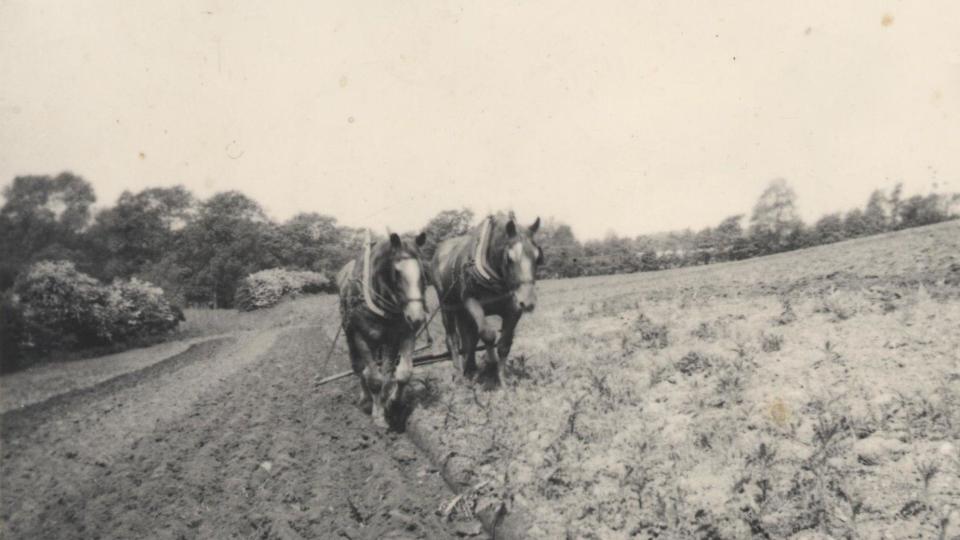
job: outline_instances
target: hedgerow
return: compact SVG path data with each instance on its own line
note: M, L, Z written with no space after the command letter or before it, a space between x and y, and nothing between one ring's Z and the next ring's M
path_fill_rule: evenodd
M320 273L305 271L295 271L277 268L257 272L249 275L242 280L236 294L235 301L237 309L244 311L250 311L276 305L284 296L294 296L304 293L310 294L322 292L330 283L329 279Z
M135 279L119 281L106 285L87 275L76 270L72 261L42 261L31 266L17 278L12 289L3 299L3 369L8 370L22 364L25 359L34 358L56 351L73 351L92 347L132 342L146 337L164 334L174 329L183 318L182 312L166 300L161 289L149 283Z

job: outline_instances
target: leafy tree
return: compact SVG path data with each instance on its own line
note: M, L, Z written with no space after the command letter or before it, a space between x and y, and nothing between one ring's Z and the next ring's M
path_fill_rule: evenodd
M180 185L172 188L151 188L135 194L125 190L114 207L101 211L97 216L89 234L92 243L95 247L100 264L99 276L107 281L117 277L130 277L142 271L149 265L157 262L173 247L176 237L176 232L186 226L196 212L196 202L188 190Z
M802 227L802 222L797 213L796 206L796 195L794 191L784 179L776 179L771 182L755 205L751 219L751 235L758 246L764 253L772 253L797 247Z
M693 245L690 251L690 264L709 264L716 254L717 240L715 236L715 230L711 227L706 227L696 233L693 241Z
M729 260L735 258L733 252L737 242L743 238L744 232L740 222L743 218L743 214L737 214L724 219L714 230L714 236L719 260Z
M444 210L430 220L423 229L427 236L426 242L421 250L426 260L432 258L438 244L448 238L462 235L467 233L474 218L474 212L468 208L462 208L458 210Z
M890 216L888 209L890 203L883 191L878 189L873 191L868 200L863 217L866 234L876 234L886 231L890 226L889 222Z
M821 244L826 244L840 241L846 239L845 223L841 214L838 212L822 216L815 224L812 233L812 243L816 245Z
M333 277L346 261L355 256L359 244L356 240L355 235L350 229L338 226L335 218L317 213L300 213L281 225L277 230L279 246L277 251L286 268L308 270L322 273L334 284Z
M889 198L890 210L887 230L895 230L900 228L901 211L902 203L902 183L897 183L894 188Z
M6 289L11 286L16 273L27 264L44 256L81 261L83 257L81 242L81 234L89 222L91 206L96 200L93 188L86 180L69 172L64 172L56 176L18 176L2 191L5 202L0 212L0 288Z
M863 211L859 209L854 209L848 212L844 220L844 230L847 238L854 238L864 236L870 234L870 226Z
M211 305L215 307L232 307L239 280L256 271L282 265L282 246L275 225L270 222L261 208L255 201L236 191L230 191L217 194L201 204L198 214L178 235L176 249L159 263L166 276L164 287L188 303Z
M536 235L536 241L543 251L544 255L544 263L539 269L540 276L553 278L560 277L571 277L580 275L583 256L583 249L569 225L557 221L552 218L545 219Z
M942 196L934 192L926 196L915 195L903 201L899 206L899 228L914 227L936 223L949 219L950 197Z

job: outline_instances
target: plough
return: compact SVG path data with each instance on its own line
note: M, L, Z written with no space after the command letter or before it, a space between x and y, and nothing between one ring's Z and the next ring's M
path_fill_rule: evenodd
M423 366L441 362L451 358L450 351L445 352L428 354L413 357L413 366ZM351 370L338 373L319 380L315 383L315 387L349 377L355 373ZM418 332L415 339L419 339L421 334L426 331L438 312L442 309L442 306L438 306L429 317L426 323ZM338 328L325 361L324 368L328 362L334 351L336 343L341 333L341 328ZM425 351L433 346L433 339L428 335L428 343L421 347L415 349L414 353ZM460 354L466 354L462 350ZM497 343L493 344L496 348Z

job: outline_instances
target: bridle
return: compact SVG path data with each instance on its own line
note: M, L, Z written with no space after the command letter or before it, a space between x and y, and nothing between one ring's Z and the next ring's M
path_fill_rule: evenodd
M382 316L389 314L395 317L402 315L405 309L411 304L420 303L424 310L428 309L424 295L414 298L405 297L398 299L397 293L389 290L384 294L377 290L376 284L381 280L371 280L370 293L373 301L376 305L384 314L376 313ZM419 257L405 252L403 255L391 258L390 263L396 263L405 260L415 260L423 272L423 264Z
M504 250L498 270L499 275L499 279L503 284L505 289L511 294L517 291L522 285L535 285L535 279L529 279L511 280L507 277L513 273L509 271L509 259L506 254L507 250ZM535 248L539 249L539 247L534 244Z

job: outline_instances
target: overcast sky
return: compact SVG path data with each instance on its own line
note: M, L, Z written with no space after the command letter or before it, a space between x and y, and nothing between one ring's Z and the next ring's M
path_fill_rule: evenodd
M601 237L610 230L626 235L716 224L727 215L748 211L771 178L785 177L796 189L804 219L863 204L872 189L902 181L908 193L960 188L960 2L482 2L317 2L149 1L81 2L0 0L0 185L19 175L75 171L95 185L100 205L112 204L121 191L182 183L203 198L219 190L238 189L258 200L274 218L283 219L303 210L331 214L347 225L414 229L440 210L468 205L480 213L511 207L526 221L551 215L570 224L581 238Z

